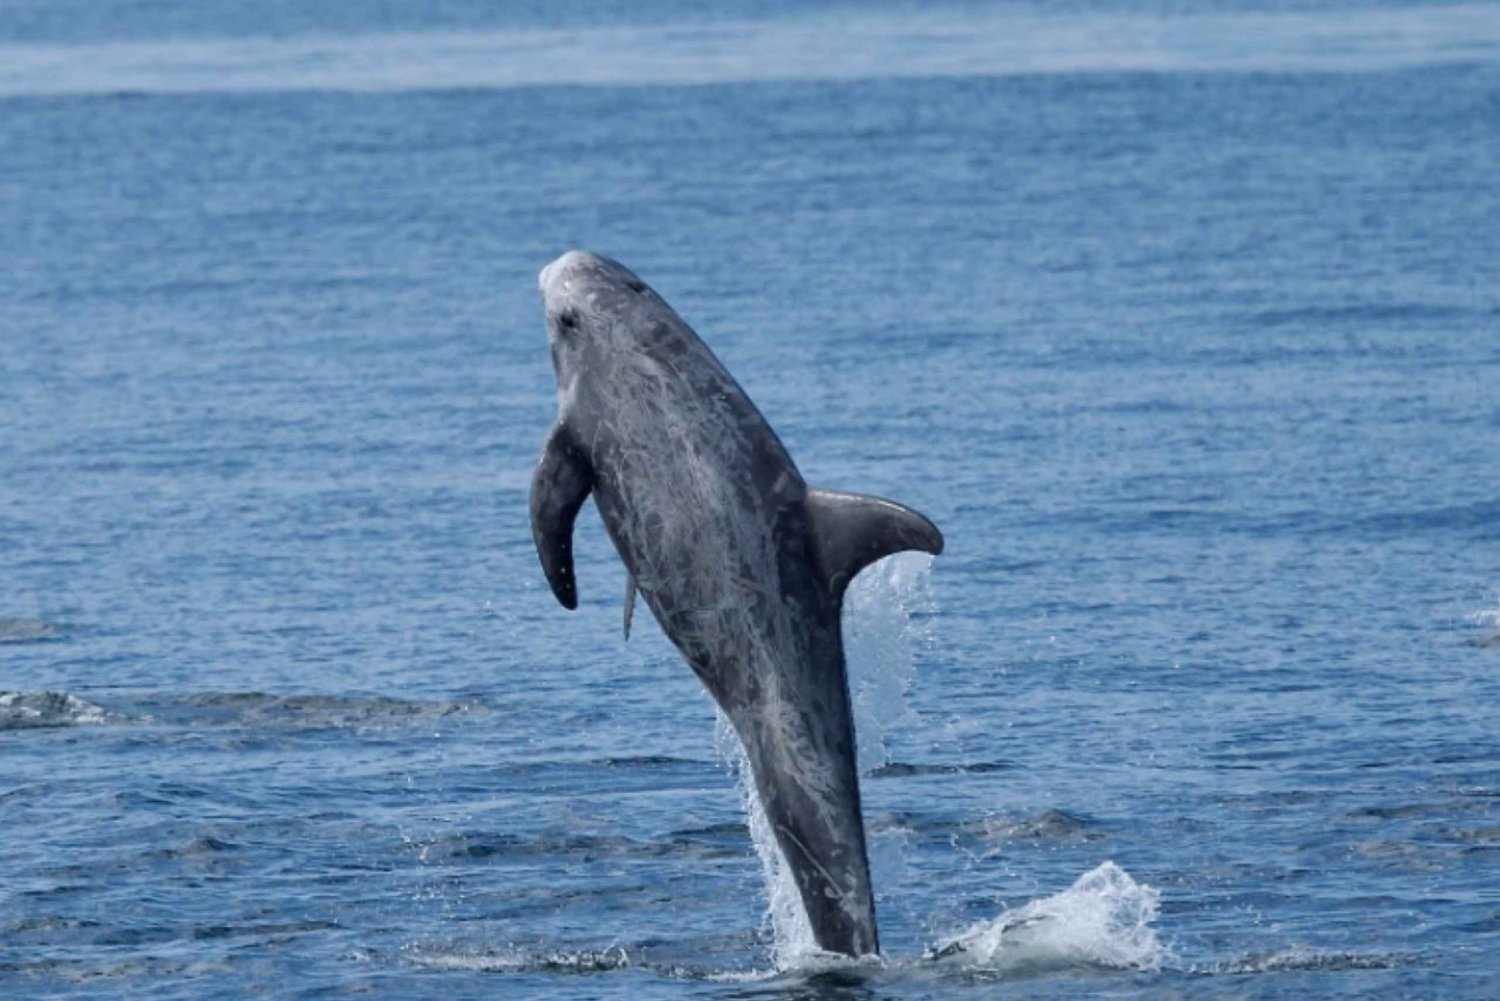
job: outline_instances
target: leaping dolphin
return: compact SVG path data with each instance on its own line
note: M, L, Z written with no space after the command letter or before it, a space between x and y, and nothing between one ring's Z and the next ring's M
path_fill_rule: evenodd
M855 957L878 953L879 945L860 803L853 728L840 625L841 600L851 579L866 565L900 550L942 551L943 536L927 518L887 499L809 488L766 420L707 346L659 295L624 266L605 258L575 249L542 269L539 279L558 390L559 412L534 475L529 506L534 538L550 588L564 608L577 607L571 533L577 513L590 493L628 573L625 627L638 589L666 634L730 720L747 754L760 802L796 883L816 942L825 950Z

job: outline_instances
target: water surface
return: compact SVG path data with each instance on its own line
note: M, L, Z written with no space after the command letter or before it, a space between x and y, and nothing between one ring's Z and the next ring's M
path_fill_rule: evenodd
M0 22L0 804L0 988L7 997L410 997L1154 996L1485 997L1500 992L1500 577L1500 59L1495 5L1220 5L1188 16L1167 5L1023 5L1012 23L984 10L767 6L687 15L669 2L593 13L550 4L507 19L452 3L426 22L324 4L317 15L204 3L168 8L10 4ZM579 521L580 611L557 608L537 568L525 514L530 470L556 407L534 275L572 245L625 260L694 324L767 414L812 484L892 495L932 516L949 540L943 557L889 562L860 581L848 622L886 969L778 971L766 887L709 700L648 618L620 638L623 573L590 509ZM607 59L612 31L641 44Z

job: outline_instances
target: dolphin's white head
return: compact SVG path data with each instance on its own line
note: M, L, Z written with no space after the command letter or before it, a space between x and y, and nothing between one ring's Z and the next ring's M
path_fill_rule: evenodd
M568 394L580 367L590 359L597 363L624 347L639 348L639 332L661 328L667 318L677 325L681 323L664 301L631 271L613 260L582 250L570 250L543 268L538 278L552 354L560 391Z
M640 297L652 294L648 286L624 266L610 259L583 250L570 250L543 268L537 279L546 312L549 334L553 337L598 324L601 319L617 318L623 313L634 312L631 308Z

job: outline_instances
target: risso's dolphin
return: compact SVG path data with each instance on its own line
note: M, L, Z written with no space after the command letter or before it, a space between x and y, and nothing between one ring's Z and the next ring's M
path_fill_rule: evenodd
M563 607L577 607L571 535L577 513L590 492L629 575L626 596L626 631L637 588L661 626L731 722L746 751L760 802L796 884L816 941L825 950L857 957L879 951L860 802L854 736L840 625L842 598L851 579L866 565L900 550L942 551L942 535L924 516L889 500L810 488L755 405L697 335L656 292L618 262L572 250L543 269L539 278L559 396L559 414L534 475L530 503L533 534L548 582Z

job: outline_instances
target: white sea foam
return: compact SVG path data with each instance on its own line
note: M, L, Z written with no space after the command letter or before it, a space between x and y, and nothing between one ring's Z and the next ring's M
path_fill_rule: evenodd
M990 973L1018 975L1085 967L1117 969L1158 969L1168 954L1151 925L1158 913L1159 892L1137 882L1113 862L1106 862L1083 876L1061 893L1035 900L941 942L929 955L940 964Z
M831 15L733 23L537 30L401 33L331 37L245 38L66 44L0 44L0 96L134 92L151 93L278 91L395 91L559 85L697 84L742 81L831 80L940 76L982 76L1104 71L1361 71L1500 60L1500 8L1482 2L1418 7L1276 12L1055 13L934 7L899 13L847 10Z

